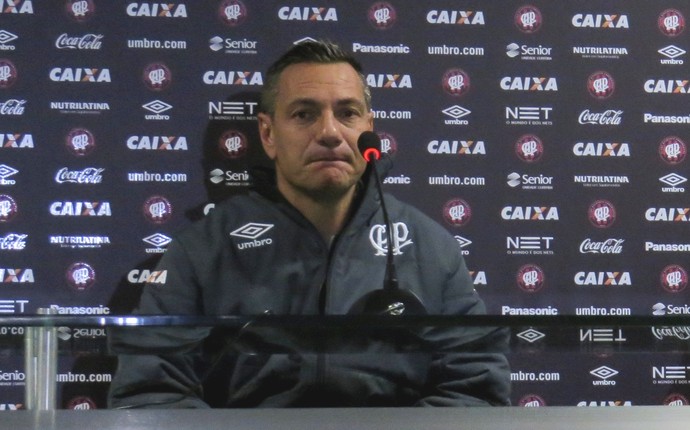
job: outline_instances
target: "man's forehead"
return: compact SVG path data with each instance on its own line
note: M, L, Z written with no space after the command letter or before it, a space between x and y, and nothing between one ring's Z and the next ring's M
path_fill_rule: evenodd
M329 94L349 101L356 100L364 102L364 89L363 84L357 72L347 63L331 63L327 64L315 63L299 63L287 67L281 75L278 87L278 98L283 98L284 103L300 99L306 100L312 97L325 96Z

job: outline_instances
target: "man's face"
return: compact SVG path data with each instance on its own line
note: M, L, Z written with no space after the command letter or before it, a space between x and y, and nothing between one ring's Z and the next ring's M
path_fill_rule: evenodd
M366 163L357 149L357 140L361 132L373 130L373 115L366 107L363 85L356 71L348 63L321 64L306 63L288 66L281 74L279 81L274 115L259 114L259 126L263 147L270 158L275 161L278 187L288 198L297 195L320 200L338 199L351 191L365 170Z

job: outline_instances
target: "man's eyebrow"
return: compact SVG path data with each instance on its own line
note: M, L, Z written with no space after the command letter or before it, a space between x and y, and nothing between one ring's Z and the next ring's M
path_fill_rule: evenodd
M297 98L288 103L288 108L299 106L310 106L308 107L318 106L322 105L322 103L310 98ZM336 101L336 106L352 106L365 107L366 105L363 101L356 98L344 98Z

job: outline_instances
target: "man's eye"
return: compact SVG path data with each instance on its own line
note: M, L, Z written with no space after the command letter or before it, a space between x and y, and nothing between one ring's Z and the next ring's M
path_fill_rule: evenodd
M308 120L312 118L313 114L311 112L307 111L295 111L297 112L293 113L293 117L300 120Z

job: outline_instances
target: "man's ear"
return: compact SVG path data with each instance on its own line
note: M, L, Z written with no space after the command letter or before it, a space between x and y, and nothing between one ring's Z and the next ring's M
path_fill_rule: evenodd
M275 158L275 148L273 140L272 125L272 120L271 116L262 112L258 114L258 119L259 135L261 139L262 145L267 156L272 160Z

